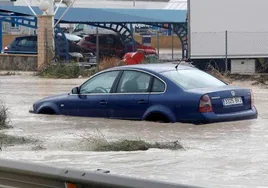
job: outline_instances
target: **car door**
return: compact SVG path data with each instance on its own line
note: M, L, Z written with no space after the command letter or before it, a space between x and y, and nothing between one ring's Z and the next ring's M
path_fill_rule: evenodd
M108 100L109 102L108 109L109 107L109 115L111 118L128 119L141 119L143 115L147 109L149 105L149 90L152 78L152 76L146 73L138 71L126 70L128 71L124 71L119 81L116 89L112 95L110 95Z
M115 82L120 72L121 71L108 71L110 72L105 72L97 75L88 80L84 84L79 87L79 94L70 94L64 107L63 114L68 115L82 116L93 117L108 117L108 107L107 109L108 101L108 97Z

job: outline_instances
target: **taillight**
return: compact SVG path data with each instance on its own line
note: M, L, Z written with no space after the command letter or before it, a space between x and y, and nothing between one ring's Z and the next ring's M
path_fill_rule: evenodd
M254 106L254 95L252 91L253 90L250 90L250 94L251 100L250 98L251 108L255 107Z
M201 113L212 112L213 110L211 100L209 96L207 95L203 95L200 100L199 107L199 112Z

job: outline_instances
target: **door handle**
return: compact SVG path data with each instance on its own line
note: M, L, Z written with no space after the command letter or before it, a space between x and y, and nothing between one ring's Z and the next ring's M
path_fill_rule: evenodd
M105 105L109 103L106 101L101 101L100 103L101 105Z
M141 100L137 103L140 104L146 104L146 101L145 100Z

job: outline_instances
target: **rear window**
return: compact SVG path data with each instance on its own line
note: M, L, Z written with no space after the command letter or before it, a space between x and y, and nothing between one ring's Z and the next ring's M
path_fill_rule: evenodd
M204 72L197 69L188 69L184 70L180 70L176 71L177 70L165 72L161 73L168 78L173 81L177 84L184 89L189 89L204 88L208 88L225 86L226 84L218 79Z
M35 38L24 38L20 40L19 41L17 44L18 46L27 47L36 47L37 45L37 39Z

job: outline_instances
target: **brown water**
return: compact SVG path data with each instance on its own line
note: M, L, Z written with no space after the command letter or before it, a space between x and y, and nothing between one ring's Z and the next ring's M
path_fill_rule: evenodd
M267 121L268 89L263 89L246 82L236 84L251 87L255 94L255 102L259 112L259 119L255 120L223 123L197 126L189 124L163 124L144 122L138 122L58 116L50 116L29 114L28 111L33 103L37 100L50 95L68 92L75 86L82 83L84 79L63 80L43 79L30 76L0 76L0 98L4 101L9 109L11 122L15 128L4 132L15 135L20 135L38 139L42 141L41 145L47 150L34 151L33 147L40 144L6 147L0 154L2 158L30 161L62 167L72 167L80 169L93 170L100 168L109 170L114 174L140 177L207 187L268 187L268 125ZM82 137L90 135L100 135L101 132L107 140L114 140L126 138L131 139L139 138L150 141L172 141L179 140L186 147L186 151L174 151L153 149L148 151L126 152L106 152L102 153L85 151L86 143Z

